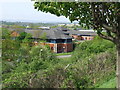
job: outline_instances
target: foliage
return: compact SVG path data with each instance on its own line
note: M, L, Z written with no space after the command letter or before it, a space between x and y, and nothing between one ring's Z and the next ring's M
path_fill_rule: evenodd
M10 37L10 31L8 29L4 28L2 28L2 39L9 39Z
M24 22L12 22L4 21L0 21L1 24L2 22L2 26L9 26L10 28L14 28L16 27L11 27L17 25L19 29L22 28L26 28L26 26L32 25L33 27L33 29L37 29L38 25L39 27L42 26L53 26L58 24L54 23L38 23ZM21 28L21 26L22 26L22 27ZM17 29L18 28L16 28L16 29Z
M2 76L3 88L78 88L82 89L89 88L96 88L103 84L104 83L115 77L115 66L116 60L115 62L116 56L114 46L114 44L106 40L104 40L98 37L97 37L92 41L87 41L82 43L78 45L73 53L72 58L70 58L60 59L56 58L55 54L51 52L48 46L39 46L41 45L29 47L29 44L21 42L17 42L17 40L13 40L9 39L2 40L3 44L2 48L3 50L2 59L3 67L2 65L3 72L2 70L3 75Z
M120 90L120 74L117 72L120 72L120 39L120 3L118 2L85 2L79 2L75 0L72 0L76 2L39 2L42 0L33 0L35 1L34 5L35 9L45 12L49 12L58 16L64 16L69 18L71 22L77 20L81 26L89 28L92 28L97 31L98 36L99 36L104 39L112 41L116 46L117 50L117 61L116 66L117 66L116 70L117 76L117 88L119 88ZM105 46L100 46L98 50L100 50L105 51L100 48L104 47ZM77 58L76 60L81 57L79 56L78 56L78 52L77 55L75 58ZM93 51L89 47L87 51ZM79 54L80 55L82 55L87 56L83 54L85 53L79 53ZM96 53L98 52L96 46L95 49ZM103 30L105 30L105 33L103 33Z
M96 37L94 40L90 41L86 41L80 44L79 43L77 47L76 45L76 48L74 52L73 51L73 56L75 56L71 59L76 60L80 58L83 58L92 54L96 54L102 52L104 52L110 48L113 48L114 46L115 45L111 42L107 40L103 40L102 38Z
M25 87L23 88L28 87L29 87L29 83L27 83L33 74L39 70L44 69L45 69L49 68L50 64L50 63L55 64L57 61L57 57L55 60L55 56L45 47L37 46L32 47L31 49L27 49L23 47L22 47L20 51L21 53L20 55L22 56L18 63L16 63L16 67L14 68L13 68L10 66L6 66L9 67L9 69L7 68L9 71L10 67L12 68L12 72L11 70L8 74L8 72L4 72L3 77L3 87L8 88L13 88L22 87L20 88ZM3 67L4 68L6 69L6 67L4 64ZM8 62L7 65L9 65ZM25 52L26 51L28 52Z
M11 28L19 29L17 28L21 29L26 27L24 26L19 25L13 24L15 25L11 25Z
M111 88L115 88L116 86L116 78L113 78L108 81L99 86L98 88L109 88L107 87Z
M47 36L48 35L44 32L40 37L41 38L40 42L46 42Z
M5 40L3 40L2 43L3 44L2 47L2 59L4 60L13 61L11 60L16 60L18 56L19 52L18 50L20 46L18 42L13 40L7 39Z
M92 55L83 59L83 60L76 61L72 62L73 61L69 59L65 62L66 58L64 61L61 60L53 66L45 69L45 71L43 70L41 70L36 73L36 77L34 77L32 81L32 86L30 87L41 88L79 88L83 89L88 88L96 88L102 84L102 83L106 82L112 78L115 77L115 63L116 63L114 59L115 59L115 55L113 51L113 53L110 52L114 50L113 49L111 50L106 52L102 52L101 54L96 55ZM111 56L113 57L110 57Z
M64 16L69 18L71 22L77 20L82 27L93 28L96 30L97 30L98 35L103 38L111 41L117 44L118 44L120 37L119 38L120 29L119 20L120 16L119 15L120 7L120 3L115 2L117 3L109 2L111 3L103 2L105 3L97 2L91 2L93 3L87 2L56 2L41 2L38 0L39 1L35 1L34 6L38 11L46 12L46 13L48 12L52 14L54 14L58 16ZM102 33L103 30L106 30L106 34Z
M71 55L72 53L73 52L70 52L66 53L59 53L55 54L58 56L65 55Z
M24 36L26 37L22 40L22 42L26 43L30 43L29 44L32 42L31 38L32 40L32 35L28 33Z

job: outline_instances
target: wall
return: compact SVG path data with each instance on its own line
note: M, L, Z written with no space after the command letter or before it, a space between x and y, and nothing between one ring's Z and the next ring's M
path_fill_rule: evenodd
M19 36L19 33L18 33L14 31L11 33L12 38L13 37L15 37Z
M76 35L72 35L73 38L77 40L93 40L94 36L82 36Z
M73 51L73 44L71 43L40 43L40 45L49 45L52 52L59 53L65 52L69 52ZM38 43L35 44L34 42L34 45L38 45Z
M82 36L82 39L80 40L93 40L94 37L92 36Z
M60 53L65 52L69 52L73 51L73 44L71 43L58 43L57 46L57 52Z
M83 39L82 38L81 36L77 35L72 35L73 38L79 40Z

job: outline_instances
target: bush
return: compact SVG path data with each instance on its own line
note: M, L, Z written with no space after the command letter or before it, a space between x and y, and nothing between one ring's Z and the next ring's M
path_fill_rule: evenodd
M87 57L88 57L92 54L97 54L103 52L104 52L109 49L112 48L116 47L115 46L113 43L107 40L102 39L98 37L97 36L94 40L82 42L81 44L77 45L76 50L75 48L75 52L74 50L72 57L73 55L72 59L75 61L79 59L81 59Z
M45 47L39 46L35 46L30 49L27 49L22 47L21 53L22 56L26 56L23 58L21 58L21 61L17 63L16 67L8 73L4 73L3 76L3 87L6 88L19 88L17 87L22 88L28 87L30 86L28 82L29 82L29 80L31 77L31 75L39 71L39 70L43 70L48 68L51 67L51 66L56 64L57 60L57 58ZM22 50L23 52L26 51L24 52L28 51L27 54L23 53L22 54ZM9 67L8 70L10 69Z
M59 60L60 59L56 58L55 54L51 53L51 52L48 46L44 47L45 46L38 46L28 47L25 43L21 43L21 44L17 50L13 49L14 50L19 51L19 52L16 57L17 58L13 58L13 63L12 61L3 63L4 67L3 80L3 88L78 88L82 89L89 88L95 88L99 86L103 83L107 81L111 78L115 77L115 68L116 58L114 44L106 40L97 37L92 41L87 41L77 45L77 47L73 53L72 58L63 59ZM2 60L5 60L5 56L4 59ZM18 47L13 47L16 48ZM4 52L5 54L5 49Z

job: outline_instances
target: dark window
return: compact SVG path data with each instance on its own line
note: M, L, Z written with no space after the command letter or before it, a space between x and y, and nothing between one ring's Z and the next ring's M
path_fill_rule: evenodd
M56 43L56 40L51 40L51 43Z
M64 43L65 41L65 39L57 39L57 41L56 39L57 43Z
M56 43L71 43L72 41L72 39L58 39L57 38Z
M67 30L65 29L61 31L67 32Z
M54 39L48 39L47 42L52 43L56 43L56 40Z
M67 43L71 43L72 41L72 39L67 39Z
M69 35L69 33L64 33L65 35Z

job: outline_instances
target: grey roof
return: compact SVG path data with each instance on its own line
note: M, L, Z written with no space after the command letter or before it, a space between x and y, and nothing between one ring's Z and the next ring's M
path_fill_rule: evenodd
M39 30L25 30L26 33L30 33L31 34L33 38L40 38L41 34L42 36L41 32L43 31Z
M9 28L7 29L11 31L11 32L16 31L14 32L21 33L26 31L22 28Z
M66 28L62 27L56 27L58 28L53 28L49 30L43 30L39 29L35 30L31 29L30 30L26 29L21 29L23 28L19 29L20 28L17 29L9 28L10 31L15 31L19 33L24 32L30 33L31 34L33 38L39 38L45 34L48 39L70 39L73 37L69 36L70 35L76 34L77 35L82 35L80 36L85 35L91 35L92 36L97 35L97 33L93 31L89 30L79 30L81 31L74 30L70 30ZM68 35L64 35L66 34L64 33L68 34L70 34Z
M53 39L72 39L72 37L64 34L65 33L59 30L56 30L52 29L48 31L50 32L46 34L48 34L48 38Z
M25 30L25 32L32 34L33 38L39 38L45 34L48 39L70 39L73 37L69 36L70 35L76 34L77 35L82 35L80 36L85 35L91 35L92 36L97 35L97 33L93 31L86 30L85 32L85 30L83 31L70 30L66 28L62 27L56 27L58 28L53 28L49 30ZM68 35L64 35L66 34L64 33L70 34ZM63 31L66 30L68 31Z
M91 36L97 35L97 33L92 31L79 31L71 30L67 32L71 35L73 34L86 35L93 35Z
M49 30L26 30L25 32L32 34L33 38L39 38L43 35L45 34L48 39L71 39L72 37L64 34L61 30L51 29Z
M71 31L67 28L63 27L56 27L58 28L53 28L53 30L59 30L64 31L62 30Z
M92 30L83 30L79 31L75 30L70 30L66 28L62 27L56 27L58 28L54 28L54 30L59 30L63 32L63 33L69 33L70 35L74 34L83 35L92 35L93 36L98 34L94 31ZM66 31L64 32L64 30L68 30Z

